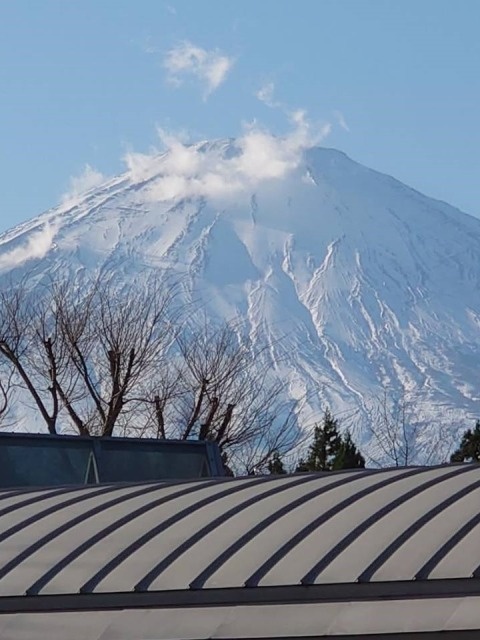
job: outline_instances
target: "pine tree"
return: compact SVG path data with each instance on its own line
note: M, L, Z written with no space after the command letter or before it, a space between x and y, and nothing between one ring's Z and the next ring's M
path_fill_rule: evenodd
M313 442L310 446L305 464L308 471L327 471L332 470L335 458L338 453L341 446L341 437L338 430L338 422L333 417L328 408L324 414L323 419L321 424L316 424L314 428Z
M328 409L324 413L322 425L315 425L314 436L314 441L311 446L307 460L307 464L310 471L327 471L332 469L333 462L341 445L341 439L338 430L338 424L336 418L335 420Z
M307 464L304 459L305 458L300 458L295 469L296 474L297 473L308 472L309 470Z
M343 436L339 451L335 457L332 468L336 470L344 469L365 468L365 460L353 441L350 433L348 430L344 436Z
M286 471L284 467L283 462L278 452L276 451L268 462L268 470L270 474L275 475L279 475L286 474Z
M328 471L355 468L362 468L366 465L363 457L353 441L349 432L342 437L339 432L338 423L327 408L324 414L322 423L314 425L313 441L309 448L306 459L301 458L298 463L295 472L309 472Z
M474 430L468 429L463 435L459 448L454 452L450 458L451 462L480 462L480 420L477 420Z

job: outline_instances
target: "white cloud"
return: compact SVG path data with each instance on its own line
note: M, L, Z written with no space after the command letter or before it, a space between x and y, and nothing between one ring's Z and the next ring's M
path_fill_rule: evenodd
M131 151L126 153L123 157L123 161L125 162L127 169L133 182L139 182L149 177L153 168L156 151L153 149L151 155Z
M162 130L158 131L163 147L163 151L156 150L149 154L128 153L124 158L133 181L140 181L153 178L149 191L149 198L153 201L165 201L190 197L227 198L235 197L243 191L250 191L262 182L281 179L300 165L305 150L322 141L330 131L330 125L315 127L308 121L304 111L298 110L290 114L291 129L285 136L276 136L255 124L246 126L243 134L234 141L189 145L177 137Z
M345 119L343 114L339 111L337 110L333 112L333 114L341 128L350 133L350 129Z
M5 253L0 254L0 269L8 269L16 267L28 260L43 258L51 248L57 231L57 227L47 222L39 229L31 233L28 238L27 242Z
M185 76L190 75L196 77L204 85L204 100L222 84L225 80L234 63L233 59L223 54L216 49L208 51L197 46L187 41L185 41L167 52L164 62L164 66L167 72L169 81L178 87L181 84Z
M274 100L274 96L275 86L273 82L269 82L262 86L255 94L259 101L263 102L263 103L272 108L281 108L281 104Z
M273 109L278 109L292 122L297 126L298 132L304 131L311 128L306 119L306 111L303 109L297 109L293 110L283 103L275 99L275 86L273 82L269 82L262 86L255 94L258 100L262 102L267 106ZM326 124L321 128L322 132L322 138L329 134L331 129L331 124Z
M98 186L106 180L106 178L102 173L97 171L88 164L86 164L82 172L79 176L74 176L70 178L70 184L69 189L62 197L62 202L68 202L77 198L82 194L89 190Z

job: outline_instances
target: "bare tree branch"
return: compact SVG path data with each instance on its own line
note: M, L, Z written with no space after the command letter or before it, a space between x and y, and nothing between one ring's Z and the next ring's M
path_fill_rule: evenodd
M427 465L445 461L453 443L451 429L447 428L442 415L434 420L434 425L427 423L420 410L421 402L418 395L408 394L404 389L398 394L385 390L380 394L371 398L367 404L369 416L369 427L371 436L370 459L376 465L384 467L386 463L395 466L406 466L418 464ZM427 425L429 435L428 442L422 437ZM430 416L429 422L433 421Z
M31 396L50 433L73 428L81 434L111 436L117 433L209 440L217 443L225 458L244 468L265 465L275 451L281 454L293 448L300 437L295 403L285 404L285 384L273 375L268 345L245 334L239 322L216 325L185 317L185 306L176 301L176 285L151 279L143 285L121 286L102 274L92 282L72 278L59 282L52 281L30 292L22 285L0 295L0 361L10 365ZM0 411L4 396L0 385Z
M20 283L15 287L0 292L0 357L12 365L27 391L29 392L50 433L56 433L56 428L59 408L56 385L57 368L55 363L49 362L49 351L51 344L46 337L46 328L44 323L47 316L47 311L45 305L41 303L35 295L28 293L24 283ZM43 340L37 338L43 335Z

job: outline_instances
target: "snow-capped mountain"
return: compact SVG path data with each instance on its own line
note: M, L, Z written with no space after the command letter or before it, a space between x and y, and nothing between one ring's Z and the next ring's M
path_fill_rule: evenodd
M291 144L260 150L252 141L220 141L189 146L175 144L165 153L152 156L131 156L127 172L0 236L0 278L14 271L28 271L33 279L45 274L112 269L122 278L138 282L152 270L182 278L185 296L200 299L213 317L241 316L252 335L262 334L271 344L271 356L279 374L288 379L290 396L306 400L301 414L304 425L311 425L325 406L350 423L360 443L367 444L368 402L385 388L390 395L403 390L414 403L416 419L426 422L418 438L427 443L440 423L449 424L455 433L469 425L480 410L479 364L480 352L480 221L442 202L428 198L392 178L359 165L339 151L323 148L302 149Z

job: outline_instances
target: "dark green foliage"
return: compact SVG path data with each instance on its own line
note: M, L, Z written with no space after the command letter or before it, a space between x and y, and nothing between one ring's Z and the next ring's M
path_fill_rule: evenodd
M286 474L286 471L279 453L275 451L272 457L268 462L268 470L270 474L275 475L279 475Z
M343 438L338 452L336 455L333 465L334 470L346 469L363 468L365 467L365 461L362 455L351 438L351 434L347 431Z
M306 465L309 471L327 471L333 469L333 463L341 445L341 440L337 422L333 417L328 409L324 413L322 424L315 424L313 441L310 446L306 462Z
M300 458L295 470L296 473L303 472L308 472L309 470L307 464L303 458Z
M450 458L451 462L480 462L480 420L477 420L474 430L468 429L463 435L459 448L454 452Z
M365 460L355 445L348 431L343 438L339 432L338 423L327 408L324 414L322 424L316 424L314 428L313 441L309 448L306 460L300 459L295 472L308 472L328 471L355 468L363 468L365 465Z

